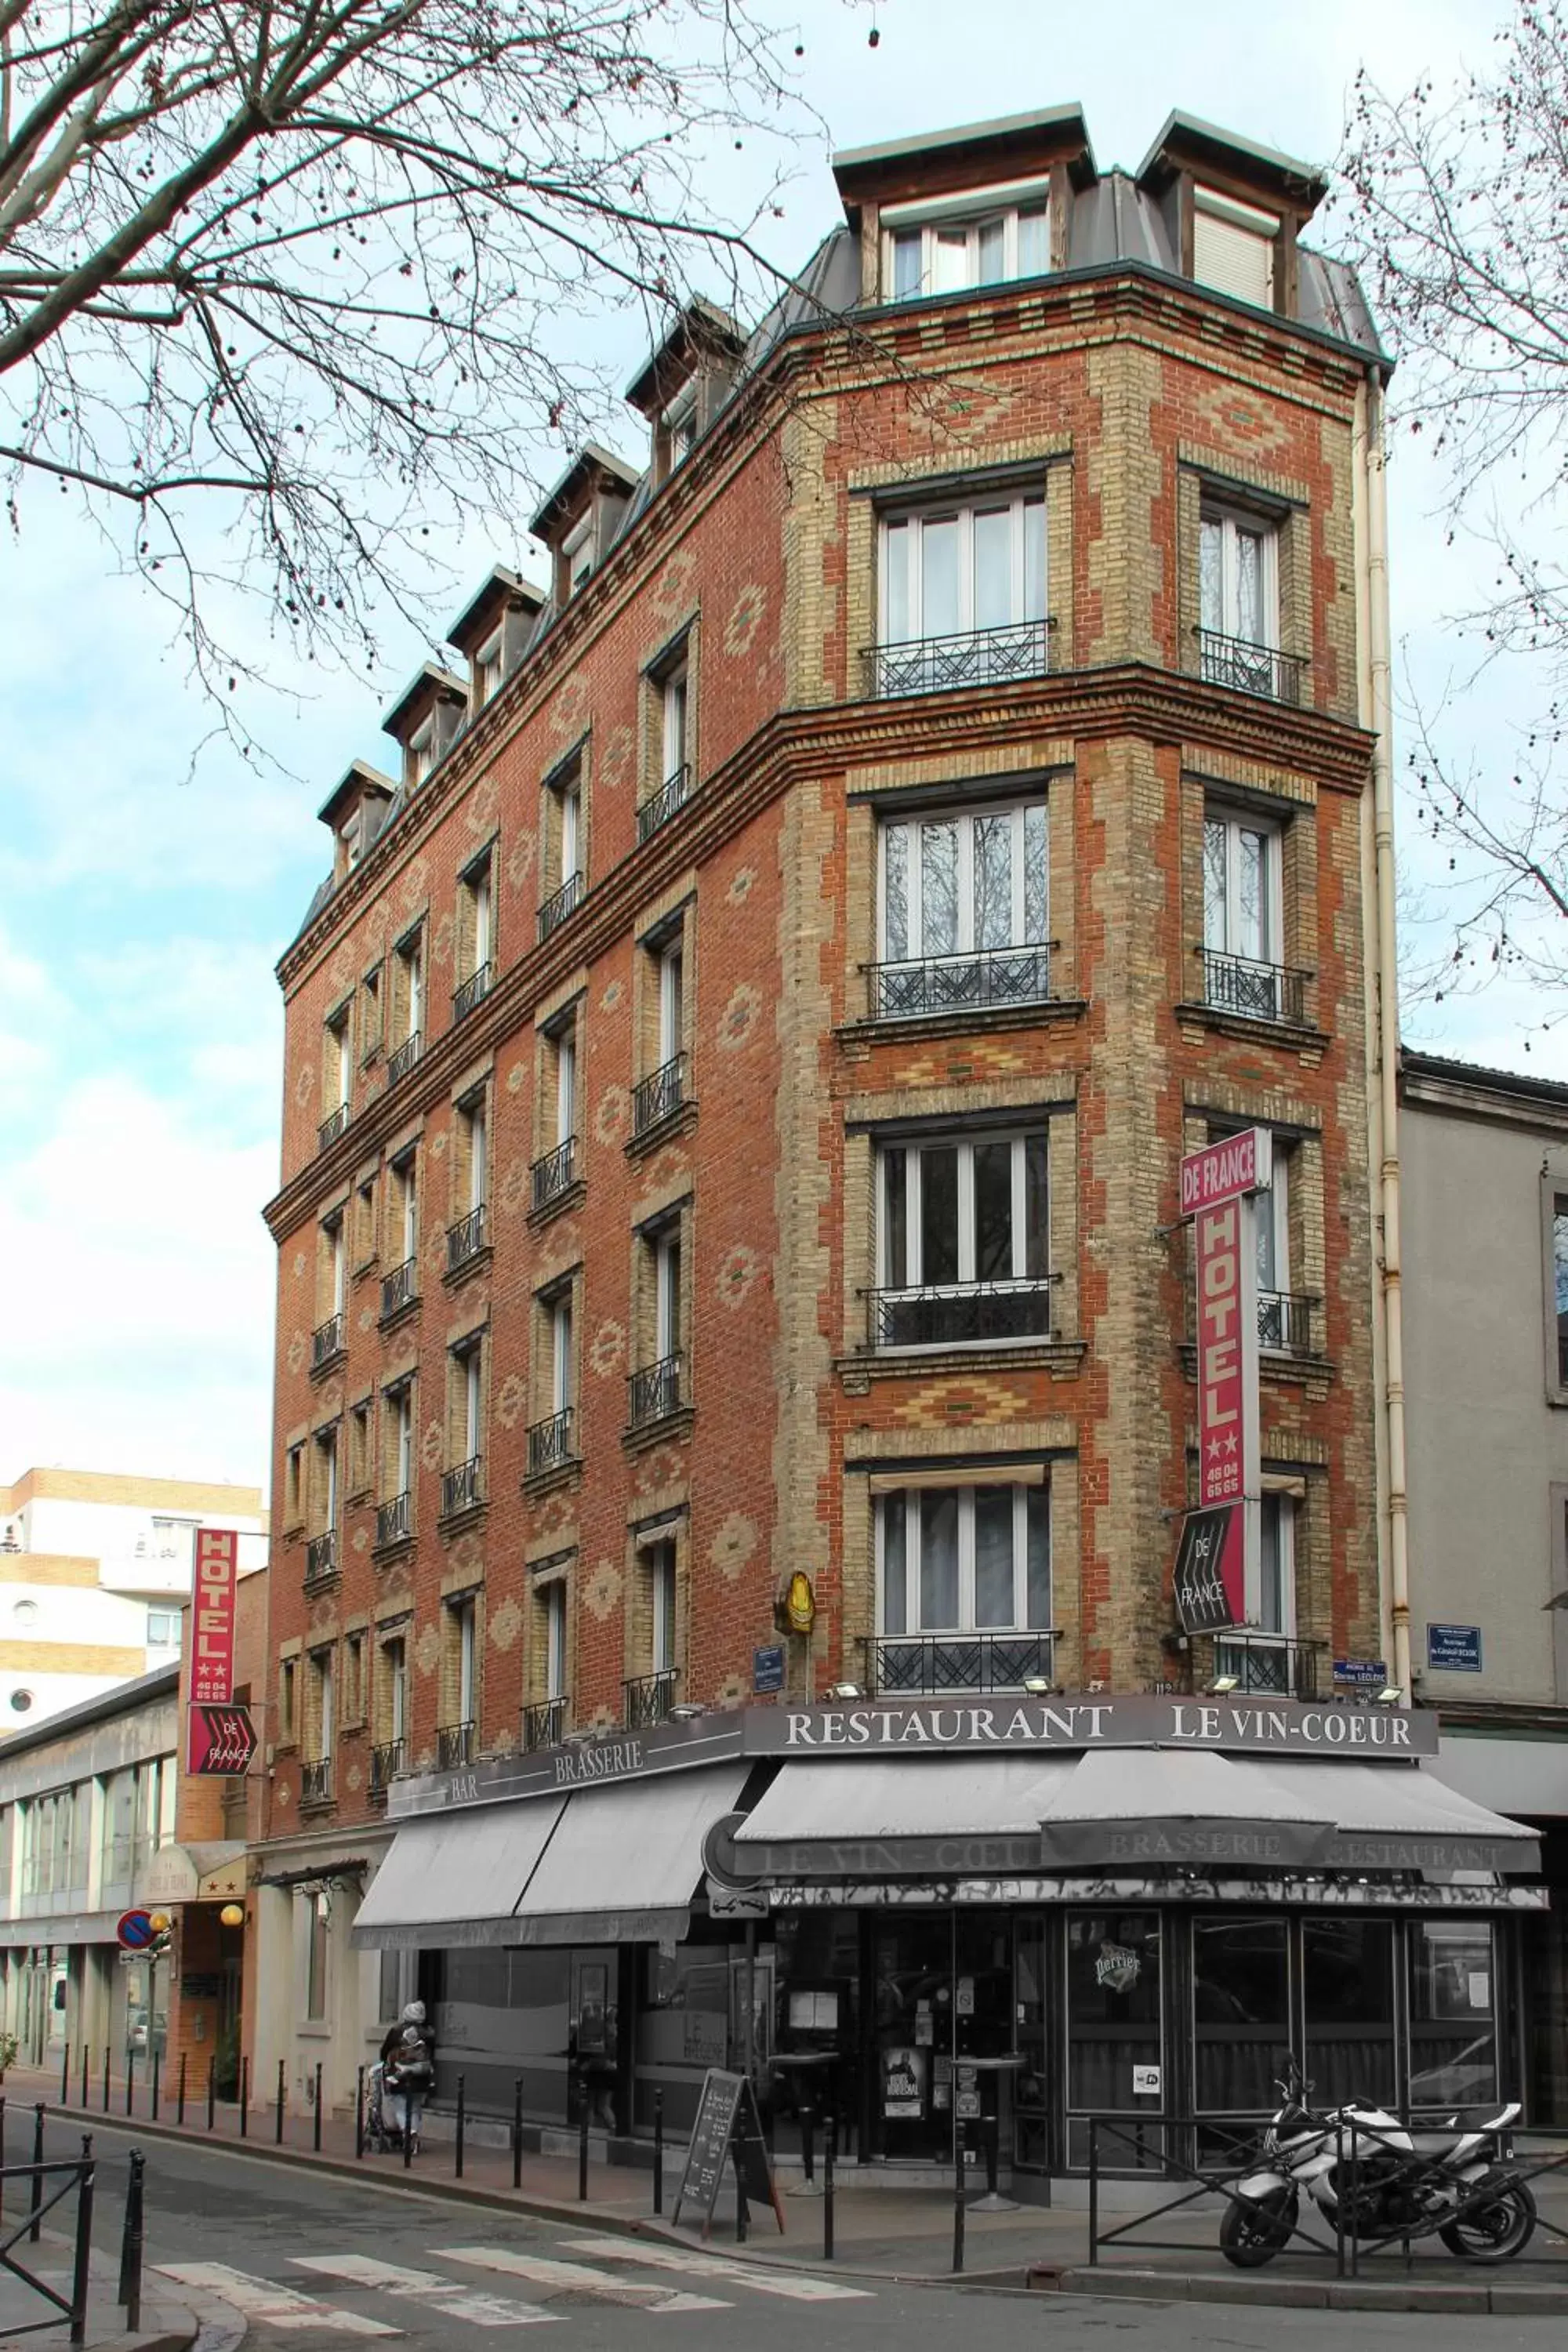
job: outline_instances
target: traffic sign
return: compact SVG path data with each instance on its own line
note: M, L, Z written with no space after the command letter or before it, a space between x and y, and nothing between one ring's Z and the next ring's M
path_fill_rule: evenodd
M232 1703L224 1705L195 1705L189 1707L186 1769L191 1775L236 1776L245 1774L257 1748L257 1734L247 1706Z
M121 1916L116 1931L119 1943L127 1949L135 1950L144 1949L155 1940L156 1934L150 1913L142 1909L133 1909Z

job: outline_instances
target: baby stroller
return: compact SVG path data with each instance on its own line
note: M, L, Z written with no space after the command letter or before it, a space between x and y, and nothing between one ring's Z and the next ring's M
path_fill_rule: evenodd
M383 2154L402 2150L403 2132L392 2111L391 2101L396 2090L396 2083L387 2083L387 2066L378 2060L370 2069L367 2079L367 2110L364 2144L371 2152ZM420 2137L416 2130L413 2152L417 2151Z

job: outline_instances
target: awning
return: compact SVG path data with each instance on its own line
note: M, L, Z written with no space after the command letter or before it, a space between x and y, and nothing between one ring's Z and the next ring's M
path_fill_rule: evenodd
M944 1874L1033 1870L1039 1862L1039 1822L1079 1760L1070 1756L787 1762L734 1835L735 1858L741 1874L776 1879L805 1877L876 1878L906 1873Z
M1134 1868L1173 1864L1231 1870L1302 1868L1321 1863L1335 1830L1334 1766L1306 1766L1306 1781L1292 1789L1263 1767L1209 1752L1122 1748L1085 1753L1075 1762L1042 1818L1037 1854L1045 1866Z
M565 1818L542 1855L501 1940L517 1944L651 1942L684 1935L689 1923L689 1906L702 1874L702 1839L714 1822L734 1810L750 1768L743 1761L573 1792L567 1802Z
M566 1808L565 1799L551 1798L422 1816L400 1828L366 1895L353 1924L353 1941L357 1948L398 1948L500 1944L514 1940L512 1913Z
M1447 1784L1430 1767L1365 1765L1291 1761L1268 1766L1270 1778L1309 1798L1314 1790L1332 1804L1338 1831L1322 1860L1326 1868L1364 1870L1418 1869L1537 1874L1541 1867L1539 1840L1531 1830L1472 1801Z
M1465 1736L1443 1731L1437 1758L1431 1768L1436 1778L1475 1801L1499 1813L1533 1820L1568 1815L1568 1738L1548 1736L1500 1738L1479 1735Z
M360 1949L651 1941L684 1935L702 1865L702 1841L712 1823L735 1808L749 1767L738 1761L573 1792L416 1817L401 1826L353 1925L353 1942Z

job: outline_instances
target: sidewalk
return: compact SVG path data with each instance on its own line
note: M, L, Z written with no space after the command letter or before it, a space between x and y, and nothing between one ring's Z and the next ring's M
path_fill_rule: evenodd
M146 2278L137 2334L126 2333L124 2310L116 2300L119 2283L118 2259L98 2251L91 2257L84 2352L189 2352L202 2326L200 2315L166 2283ZM36 2248L24 2238L11 2256L68 2301L72 2284L73 2246L70 2240L45 2227ZM0 2271L0 2344L9 2339L13 2328L32 2328L48 2314L46 2301L8 2272ZM39 2329L20 2340L47 2352L69 2352L69 2322L62 2315L58 2326Z

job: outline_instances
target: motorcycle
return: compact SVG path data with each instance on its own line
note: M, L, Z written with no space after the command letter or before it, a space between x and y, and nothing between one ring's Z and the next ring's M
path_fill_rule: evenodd
M1233 2185L1219 2234L1220 2251L1236 2268L1260 2268L1286 2248L1296 2227L1303 2193L1338 2228L1357 2241L1436 2234L1456 2258L1491 2265L1520 2255L1533 2233L1538 2215L1532 2195L1508 2161L1504 2137L1521 2110L1512 2102L1479 2127L1462 2129L1455 2117L1440 2131L1412 2130L1377 2106L1352 2102L1331 2111L1314 2111L1309 2104L1311 2088L1294 2068L1276 2086L1282 2100L1263 2137L1260 2166Z

